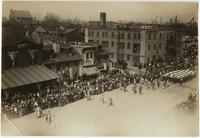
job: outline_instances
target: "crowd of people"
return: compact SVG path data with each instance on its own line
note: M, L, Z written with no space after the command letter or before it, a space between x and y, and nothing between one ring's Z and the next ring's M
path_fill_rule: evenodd
M197 68L198 64L197 57L193 55L194 56L185 56L178 58L167 58L165 62L161 62L157 61L145 65L146 71L146 72L149 76L148 77L153 79L158 77L162 78L164 74L166 74L172 71L179 70L184 70L188 69L194 72L197 72Z
M48 86L44 88L42 88L36 92L31 93L29 92L24 92L23 94L19 92L15 94L7 99L2 99L2 105L3 111L7 116L11 116L13 118L19 117L29 113L34 112L37 107L39 106L42 110L44 109L51 108L57 106L62 106L69 103L82 99L89 96L90 95L95 95L103 93L107 91L111 91L111 90L120 88L121 89L126 89L126 87L130 84L137 84L143 80L147 80L147 78L145 78L145 74L139 73L141 74L131 74L127 72L129 71L118 70L120 69L115 69L106 73L102 73L98 74L99 75L86 80L80 79L78 79L73 81L69 81L59 82L59 84L53 85ZM141 94L141 86L139 86L139 91ZM136 93L137 89L135 92Z
M146 65L146 72L141 72L133 74L129 73L128 70L115 69L104 72L99 73L96 77L90 77L86 79L81 78L74 80L70 80L60 81L54 85L50 85L46 87L43 87L32 93L28 92L24 92L23 94L19 92L8 98L2 98L2 111L9 117L16 118L35 111L38 107L42 110L58 106L62 106L76 101L82 99L86 97L90 100L90 95L94 95L101 94L105 92L120 88L125 92L128 85L132 84L132 90L133 94L138 94L142 95L143 86L153 90L157 87L161 87L165 88L169 86L169 80L165 80L162 78L163 74L174 70L181 69L189 69L187 68L193 69L196 65L195 60L190 57L180 59L172 60L168 60L164 62L155 62Z

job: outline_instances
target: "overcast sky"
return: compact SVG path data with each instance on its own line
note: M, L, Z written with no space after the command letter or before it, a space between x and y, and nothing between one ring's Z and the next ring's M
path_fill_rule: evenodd
M175 3L170 2L166 3L162 2L156 2L152 3L148 2L110 2L71 2L67 1L57 2L49 1L51 2L45 1L41 2L37 1L28 1L24 2L16 1L10 1L6 2L3 2L3 17L5 16L9 17L10 9L21 10L29 10L33 17L35 16L40 19L43 19L47 12L54 13L58 15L63 19L73 19L78 18L85 21L92 20L99 20L99 13L102 11L107 13L107 20L113 21L126 20L132 20L138 22L150 22L156 19L156 15L159 21L162 15L162 22L169 21L171 17L178 15L178 18L183 22L188 22L194 15L197 21L197 3L193 2L187 2L183 3L179 2Z

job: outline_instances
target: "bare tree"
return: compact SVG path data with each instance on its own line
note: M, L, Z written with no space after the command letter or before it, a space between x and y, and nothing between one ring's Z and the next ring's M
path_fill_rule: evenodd
M48 23L46 24L50 24L54 25L60 23L62 19L61 18L61 17L53 13L47 13L47 14L44 18L44 22Z

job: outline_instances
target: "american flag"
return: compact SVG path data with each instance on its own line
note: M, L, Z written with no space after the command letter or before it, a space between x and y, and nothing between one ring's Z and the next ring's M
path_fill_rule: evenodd
M179 79L184 79L194 75L195 74L194 71L187 69L185 70L180 70L172 71L162 76L164 76L165 77Z

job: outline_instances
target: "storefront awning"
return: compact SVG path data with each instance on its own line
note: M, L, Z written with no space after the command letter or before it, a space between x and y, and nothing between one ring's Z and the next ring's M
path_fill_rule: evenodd
M43 66L36 65L32 65L32 66L21 68L14 68L7 70L6 71L2 73L2 90L3 90L7 89L21 86L36 83L51 80L59 78L59 76L58 75L47 68Z
M88 67L84 67L83 70L83 74L87 75L88 76L95 75L99 73L99 71L96 66L92 66Z

